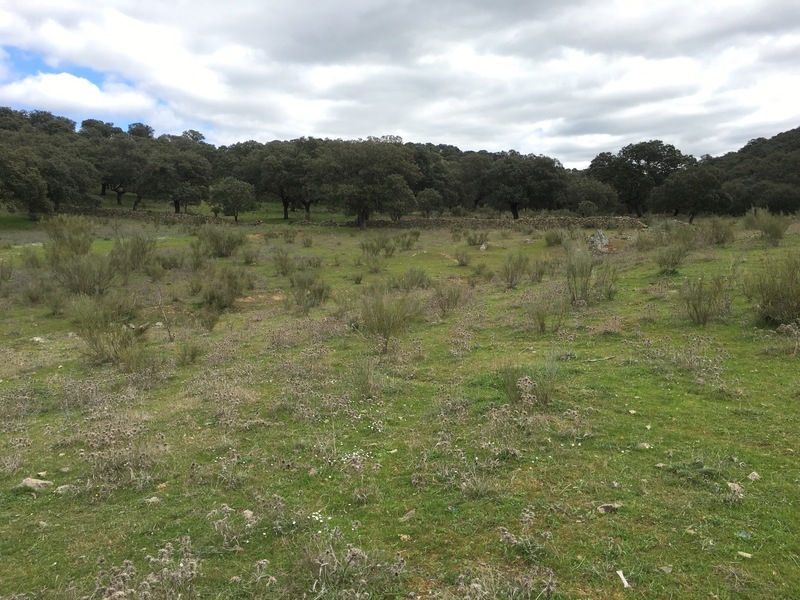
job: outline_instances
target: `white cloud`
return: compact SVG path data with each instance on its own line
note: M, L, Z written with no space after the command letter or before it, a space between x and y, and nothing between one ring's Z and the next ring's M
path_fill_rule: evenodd
M150 0L108 0L92 5L74 0L5 1L0 9L1 43L41 55L54 73L19 73L0 56L0 102L60 111L84 109L85 115L125 114L129 121L146 121L161 132L197 128L213 143L306 136L357 137L397 132L414 141L457 144L465 149L518 149L524 152L551 153L568 165L584 164L598 153L645 139L664 139L693 154L726 152L757 136L766 136L800 125L800 107L791 101L789 90L797 89L796 57L800 51L800 4L783 0L667 0L663 2L567 0L557 3L540 0L508 0L494 5L478 0L393 0L355 0L347 3L245 0L174 2ZM106 81L99 85L69 73L77 65L105 75Z

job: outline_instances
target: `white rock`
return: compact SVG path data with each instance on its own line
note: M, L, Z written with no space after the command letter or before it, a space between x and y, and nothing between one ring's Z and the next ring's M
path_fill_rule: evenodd
M76 485L67 484L66 485L62 485L58 487L54 490L54 493L60 495L74 495L78 493L79 489Z
M52 486L54 482L33 478L25 478L17 487L37 492L42 491Z

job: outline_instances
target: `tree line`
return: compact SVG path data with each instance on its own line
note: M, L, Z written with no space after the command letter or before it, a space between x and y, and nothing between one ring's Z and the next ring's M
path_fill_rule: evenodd
M515 219L526 211L561 210L583 215L664 213L683 214L691 221L698 213L741 214L753 206L784 212L800 210L800 128L766 139L753 140L740 150L717 158L706 156L697 159L660 140L643 141L597 155L586 170L567 169L554 157L514 152L463 151L449 144L405 143L397 136L370 137L365 140L303 138L262 143L252 140L219 147L207 143L202 133L191 129L180 135L156 135L152 126L134 122L125 131L111 123L89 118L79 124L46 111L19 111L0 106L0 205L34 215L98 203L97 195L115 195L118 205L129 196L135 211L144 200L169 202L177 214L206 200L214 212L237 217L265 201L280 201L287 220L291 211L303 211L308 218L315 206L322 205L354 217L361 227L377 212L396 220L407 214L462 214L484 206L511 213Z

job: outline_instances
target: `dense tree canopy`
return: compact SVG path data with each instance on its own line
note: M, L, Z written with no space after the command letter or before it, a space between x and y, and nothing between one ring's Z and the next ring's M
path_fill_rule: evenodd
M800 128L769 138L756 138L739 150L718 158L704 157L699 161L659 139L628 144L615 153L600 152L585 171L566 171L555 157L515 152L462 151L453 145L405 142L398 136L389 135L358 140L335 140L306 137L288 141L245 141L218 148L206 142L204 134L191 128L180 135L156 135L152 126L134 122L124 129L99 119L84 119L77 130L75 121L44 111L19 111L0 106L0 205L33 215L93 204L97 195L113 191L120 206L127 194L134 194L134 210L144 201L169 202L177 213L210 198L221 213L237 218L260 201L280 201L285 219L296 209L311 219L311 208L318 203L353 216L362 227L375 213L397 220L415 211L427 216L458 210L495 210L519 218L525 211L559 209L583 215L658 212L687 215L690 221L702 212L741 214L751 207L766 207L774 211L793 212L800 210Z

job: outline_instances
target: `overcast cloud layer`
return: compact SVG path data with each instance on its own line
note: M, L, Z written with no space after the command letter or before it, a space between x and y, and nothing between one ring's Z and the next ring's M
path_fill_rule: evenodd
M584 167L596 154L642 140L661 139L688 153L716 155L737 149L754 137L767 137L800 125L800 68L800 3L795 0L601 0L595 1L487 0L292 0L101 0L0 0L0 104L20 109L43 109L75 119L98 118L119 124L142 121L164 134L196 129L217 145L252 139L263 141L311 136L353 139L370 135L397 134L407 141L455 144L464 150L516 150L557 157L568 166Z

